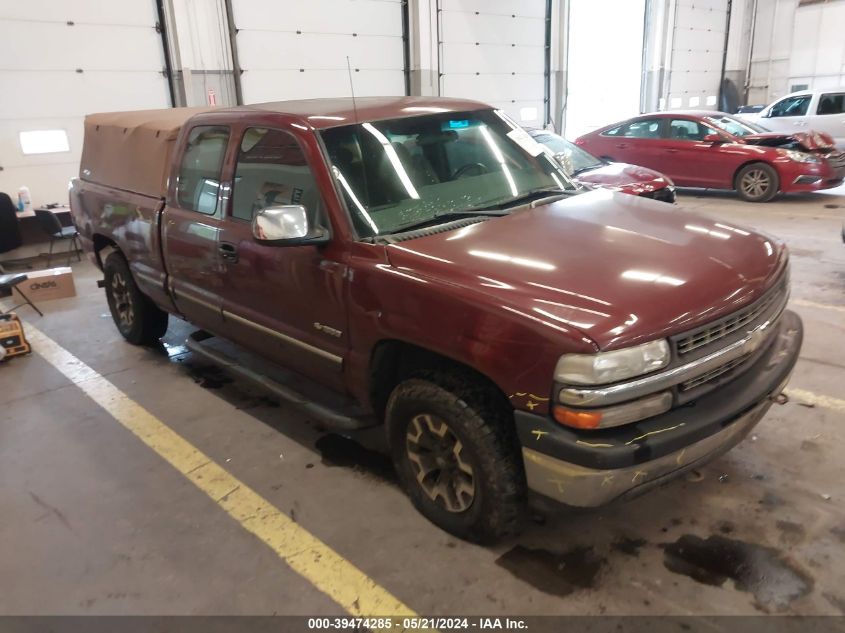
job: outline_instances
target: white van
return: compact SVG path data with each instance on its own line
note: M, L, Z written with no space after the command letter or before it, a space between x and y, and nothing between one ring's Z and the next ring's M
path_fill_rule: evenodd
M816 131L825 133L833 137L838 149L845 149L845 87L831 89L819 89L798 91L781 98L764 108L755 119L760 125L774 132Z

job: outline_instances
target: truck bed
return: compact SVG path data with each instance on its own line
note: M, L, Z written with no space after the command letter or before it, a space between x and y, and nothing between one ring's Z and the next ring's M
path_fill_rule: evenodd
M71 212L85 250L98 266L102 266L101 256L107 252L101 250L104 246L117 245L127 259L139 288L162 308L176 310L166 289L166 275L161 246L161 235L159 222L164 206L164 197L145 195L78 179L74 179L70 193Z

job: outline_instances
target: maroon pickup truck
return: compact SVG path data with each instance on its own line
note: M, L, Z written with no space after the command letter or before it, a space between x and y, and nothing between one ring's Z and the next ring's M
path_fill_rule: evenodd
M151 343L165 334L170 313L202 329L190 344L214 358L213 335L316 387L309 398L244 363L228 364L343 429L383 423L400 480L415 506L437 525L464 538L490 542L517 530L526 501L536 498L586 508L633 496L718 456L742 440L780 394L797 359L802 339L801 319L785 308L789 295L788 249L775 238L649 200L600 190L584 192L563 174L556 160L505 114L477 101L392 97L295 101L210 110L174 110L89 115L80 175L70 191L73 215L87 253L103 271L107 301L120 333L133 344Z

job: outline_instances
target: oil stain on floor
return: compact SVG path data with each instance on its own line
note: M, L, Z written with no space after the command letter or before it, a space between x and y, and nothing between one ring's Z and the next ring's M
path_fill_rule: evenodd
M352 469L357 472L391 483L397 483L397 476L392 462L388 456L380 452L369 449L352 439L335 433L329 433L321 437L316 441L315 446L322 456L322 464L331 467L343 467Z
M496 560L496 564L512 573L513 575L543 592L562 597L579 590L594 588L600 572L606 563L605 559L595 553L592 547L582 546L574 548L564 553L559 553L517 545Z
M719 535L713 535L705 539L688 534L681 536L676 542L663 544L665 565L670 571L688 576L701 583L721 587L728 579L733 580L737 589L751 593L754 597L755 607L766 612L781 612L786 610L793 601L809 593L813 587L813 579L784 559L776 549L732 539Z

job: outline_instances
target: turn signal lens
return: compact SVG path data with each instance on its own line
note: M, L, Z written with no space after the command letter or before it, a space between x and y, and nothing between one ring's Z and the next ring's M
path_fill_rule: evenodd
M557 422L564 425L576 428L585 429L594 429L599 428L602 416L601 412L594 412L578 411L556 406L554 409L554 417Z
M553 412L555 420L561 424L576 428L585 429L608 428L626 424L665 413L672 407L672 394L667 391L624 404L606 408L590 410L578 409L571 409L556 405Z

